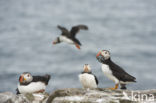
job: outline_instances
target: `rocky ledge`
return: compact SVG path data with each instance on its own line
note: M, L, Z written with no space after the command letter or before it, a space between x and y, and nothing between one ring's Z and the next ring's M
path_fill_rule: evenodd
M16 95L10 92L8 92L0 93L0 103L156 103L156 89L154 90L134 90L136 91L130 90L118 90L100 89L102 88L88 90L84 89L74 88L66 88L68 89L63 89L57 90L53 92L49 95L48 93L38 94L24 94Z

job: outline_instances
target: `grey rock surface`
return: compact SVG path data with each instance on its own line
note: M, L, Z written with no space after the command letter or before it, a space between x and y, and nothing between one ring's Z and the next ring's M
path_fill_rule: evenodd
M5 93L0 93L0 103L46 103L48 96L48 94L46 93L40 94L42 93L34 94L36 93L32 94L21 94L17 95L10 92L3 92Z
M156 95L156 90L134 90L136 91L130 90L119 90L101 89L102 88L89 90L83 89L73 88L69 88L67 89L57 90L50 95L47 101L47 103L156 103L156 99L155 101Z
M24 94L16 95L10 92L8 92L0 93L0 103L156 103L156 90L134 90L136 91L130 90L118 90L100 89L102 88L88 90L84 89L76 88L67 88L65 89L60 89L53 92L49 95L46 93L40 94L42 93L36 94Z

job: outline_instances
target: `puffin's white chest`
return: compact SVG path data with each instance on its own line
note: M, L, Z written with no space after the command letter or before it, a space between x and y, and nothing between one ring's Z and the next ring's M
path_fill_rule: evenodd
M94 75L86 73L82 74L80 74L79 77L79 79L81 83L84 88L97 88L97 86L96 81Z
M46 85L44 83L40 82L33 82L27 85L22 85L18 84L18 88L19 92L23 94L28 93L32 93L36 92L40 90L45 90L46 89Z
M65 42L70 44L74 44L74 42L70 39L65 36L60 36L60 38L59 38L61 42Z
M105 76L109 78L109 79L114 81L115 83L119 83L119 80L114 76L113 76L112 72L109 67L108 65L104 64L102 64L102 71L104 72Z

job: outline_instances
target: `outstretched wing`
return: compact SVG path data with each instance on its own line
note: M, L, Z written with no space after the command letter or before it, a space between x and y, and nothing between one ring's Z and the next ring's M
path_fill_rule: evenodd
M57 26L59 30L60 29L62 32L61 36L62 35L70 36L69 35L69 33L67 29L66 28L59 25Z
M79 32L80 28L82 30L88 30L88 27L85 25L79 25L72 27L72 28L70 32L70 36L72 37L76 37L74 36Z

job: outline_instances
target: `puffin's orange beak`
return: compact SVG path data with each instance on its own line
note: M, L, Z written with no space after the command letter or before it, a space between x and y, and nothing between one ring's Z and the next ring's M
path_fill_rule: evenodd
M23 81L23 76L20 76L19 81L21 84Z
M97 53L96 58L100 55L101 55L101 51Z

